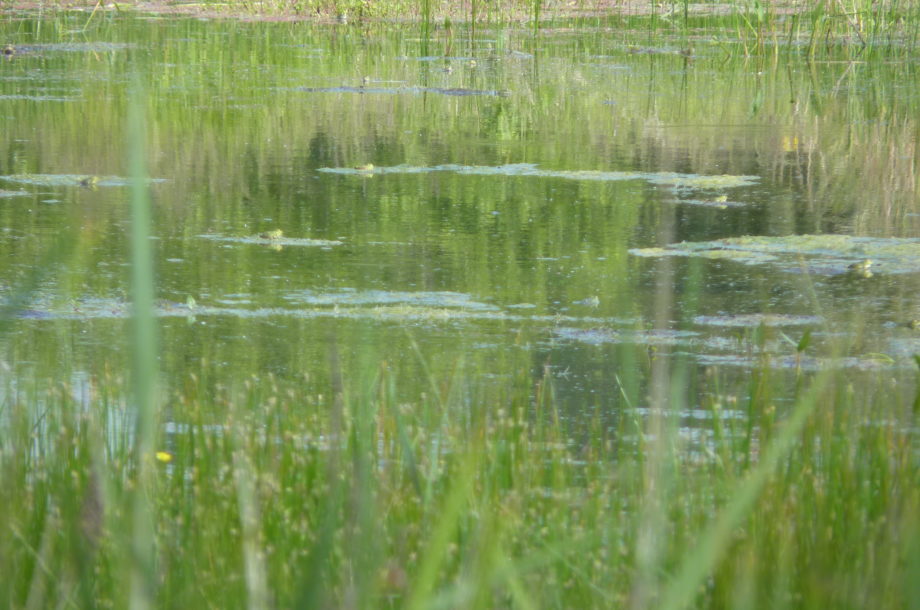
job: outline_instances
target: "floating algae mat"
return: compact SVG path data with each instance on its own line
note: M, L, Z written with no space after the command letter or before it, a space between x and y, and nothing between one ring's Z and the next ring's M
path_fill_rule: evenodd
M383 174L415 174L437 172L453 172L458 174L469 175L527 176L584 181L615 181L640 180L655 184L673 187L677 189L709 189L714 190L751 185L760 181L758 176L714 175L686 174L671 172L612 171L586 170L551 170L541 169L535 164L520 163L495 166L473 166L453 164L447 164L432 166L420 166L400 165L387 167L357 168L318 168L320 172L356 175Z
M200 238L221 242L247 244L255 244L273 247L291 246L292 247L326 247L342 245L342 241L321 239L286 237L275 237L247 236L239 237L219 235L203 234Z
M0 176L0 180L22 184L53 187L85 187L89 188L115 186L122 187L131 185L131 179L126 177L112 176L91 176L84 174L79 175L67 174L15 174L13 175ZM146 182L151 183L165 182L166 179L149 178Z
M410 94L433 93L450 96L485 96L508 97L511 93L506 90L485 90L462 88L416 87L409 87L405 86L393 87L343 86L329 87L302 87L297 90L309 93L348 93L371 94Z
M630 254L642 257L681 256L695 256L712 259L728 259L751 265L770 264L790 272L806 272L824 275L833 275L847 272L849 265L868 259L872 261L872 271L880 273L909 273L920 272L920 239L859 237L840 235L794 235L781 237L749 236L702 242L682 242L663 247L631 249Z
M127 50L136 48L136 45L129 43L92 41L90 42L78 42L56 43L34 44L16 45L8 55L12 57L40 53L62 52L67 53L78 53L82 52L97 53L103 53Z
M594 345L611 344L638 344L652 346L668 346L687 345L700 334L692 331L672 330L643 330L600 328L591 328L587 329L566 327L554 328L555 335L560 338Z
M724 197L719 198L709 199L677 199L672 202L676 204L703 207L710 207L720 209L747 207L745 203L738 201L730 201Z
M308 305L373 305L382 306L403 305L416 307L447 308L457 308L488 311L499 310L496 306L474 300L470 295L451 291L429 291L413 292L399 291L343 289L329 292L299 291L290 293L284 297L287 301Z
M802 326L822 324L824 320L821 316L805 315L779 314L746 314L711 316L700 315L693 318L694 323L702 326L725 327L756 327L761 325L768 326Z

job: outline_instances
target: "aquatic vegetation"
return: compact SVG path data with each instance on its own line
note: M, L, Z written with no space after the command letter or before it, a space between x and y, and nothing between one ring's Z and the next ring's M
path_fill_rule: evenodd
M616 344L620 343L653 346L665 346L690 345L692 340L700 334L696 332L684 330L641 330L606 328L582 328L558 327L553 332L561 338L592 344Z
M14 46L8 44L3 47L3 55L22 54L61 53L105 53L129 50L137 47L136 45L129 43L102 41L88 41L86 42L42 43L23 44Z
M721 196L710 199L679 199L675 200L675 203L682 205L709 207L720 209L737 208L747 207L745 203L738 201L729 201L726 195Z
M597 295L593 295L593 296L582 299L577 300L573 302L573 304L586 306L590 307L595 308L599 307L600 303L600 299Z
M770 326L790 326L819 325L825 321L821 316L785 314L737 314L735 315L710 316L700 315L693 318L695 324L707 326L734 327L748 327L753 328L761 325Z
M371 94L408 94L413 95L418 94L433 93L448 96L460 97L475 96L506 97L511 93L506 90L485 90L462 88L423 87L406 85L394 87L371 87L366 84L360 86L306 87L300 87L295 90L307 93L348 93Z
M76 186L85 188L117 186L122 187L130 186L130 179L116 176L95 176L64 174L15 174L13 175L0 175L0 180L21 184L52 187L63 187ZM150 184L166 182L165 179L150 178L146 180Z
M456 598L457 583L483 597L478 607L490 607L514 593L520 579L527 583L527 598L554 598L563 606L593 607L630 594L638 565L632 556L651 501L661 502L671 534L661 543L662 561L678 566L715 544L709 583L692 607L710 607L755 585L785 595L804 588L825 607L842 605L856 590L889 608L907 603L909 570L889 568L913 549L912 525L920 511L914 446L903 426L910 419L882 382L840 393L826 388L845 382L848 369L824 374L827 381L798 398L792 409L770 409L766 394L752 406L723 378L723 393L705 403L677 409L642 404L626 410L618 422L588 416L583 441L573 442L566 423L554 417L559 400L514 379L496 379L494 391L474 397L456 390L457 377L433 378L432 395L400 396L400 374L385 367L365 382L344 376L341 399L330 396L313 376L287 381L268 375L245 378L236 387L218 386L206 401L199 392L200 377L190 372L186 389L170 397L172 411L152 447L151 514L158 558L158 594L229 605L253 592L243 577L242 552L260 561L275 604L288 607L301 597L320 553L324 578L308 591L336 605L354 593L352 578L360 579L369 607L408 599L420 586L419 571L441 571L422 598L428 606ZM40 560L46 601L80 594L80 583L53 577L71 569L94 586L81 595L118 604L129 595L123 555L131 538L124 516L136 474L127 466L132 445L121 435L101 434L108 422L125 420L124 379L110 376L92 380L99 396L84 406L85 389L64 386L58 391L19 397L5 412L5 444L0 463L6 487L0 514L7 526L0 534L3 592L25 602L35 596L12 588L10 583L25 582ZM656 458L656 439L639 431L661 425L680 451L664 454L680 475L659 474L653 479L671 490L652 500L643 491L653 480L641 465ZM732 512L739 485L755 485L754 500L738 517ZM847 588L806 588L816 579L845 578ZM712 540L712 528L734 524L731 544ZM50 495L55 511L31 510L36 493ZM465 535L448 535L449 553L431 547L445 528ZM25 397L32 404L55 404L42 414L25 408ZM491 570L496 553L507 558L504 570ZM436 435L426 435L430 421L438 422ZM537 417L528 417L531 401L536 400ZM196 566L194 582L188 579L187 566ZM249 517L249 534L238 526Z
M631 249L630 254L641 257L682 256L694 256L713 259L729 259L752 265L771 264L785 271L798 272L806 271L818 274L860 273L870 278L869 266L887 274L910 273L920 272L920 239L859 237L844 235L790 235L773 237L761 236L748 236L701 242L685 242L669 245L664 248L647 248Z
M275 245L298 247L328 247L339 246L344 243L339 240L332 240L304 238L285 237L282 230L273 230L253 236L238 237L215 234L204 234L197 236L203 239L220 242L244 244L264 244L268 242Z
M310 290L285 293L283 297L286 301L297 304L318 305L369 305L386 306L399 304L415 307L430 307L438 309L455 308L482 311L499 311L497 306L475 300L471 295L447 291L426 291L412 292L400 291L343 289L332 291L321 292Z
M524 163L518 163L498 166L473 166L453 164L446 164L427 167L403 165L375 168L375 173L386 174L417 174L435 172L452 172L462 175L528 176L579 181L619 181L640 180L655 184L669 186L678 190L705 189L721 189L746 186L756 184L760 178L756 176L706 176L668 172L638 172L583 170L554 170L540 169L536 164ZM358 168L333 168L323 167L316 171L343 174L354 174L363 171Z

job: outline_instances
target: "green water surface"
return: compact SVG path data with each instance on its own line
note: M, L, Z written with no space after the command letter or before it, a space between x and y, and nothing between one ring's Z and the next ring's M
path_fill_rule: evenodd
M628 401L646 405L653 362L663 358L686 367L685 407L691 416L715 377L743 384L751 369L766 364L781 379L827 367L852 367L854 375L911 375L912 355L920 351L920 333L908 324L920 316L919 80L916 60L881 48L863 57L831 48L811 62L791 43L748 58L725 31L716 45L711 31L659 31L652 43L642 28L591 26L571 29L437 28L426 39L411 25L350 26L99 16L86 26L86 13L40 22L11 17L0 26L0 42L18 49L0 62L0 288L10 301L0 354L7 376L21 384L60 379L78 382L125 368L127 357L129 214L127 115L131 96L141 96L146 122L164 396L197 383L204 394L253 375L307 379L321 389L332 383L332 355L347 374L364 375L384 364L400 374L400 391L411 397L430 390L430 382L463 367L468 382L486 387L522 375L534 385L547 374L573 422L588 408L614 416ZM873 259L873 277L851 273L848 264ZM803 354L798 342L807 330L812 337Z

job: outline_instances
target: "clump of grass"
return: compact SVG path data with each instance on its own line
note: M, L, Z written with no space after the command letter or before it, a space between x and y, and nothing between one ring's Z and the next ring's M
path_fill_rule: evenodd
M398 397L399 375L382 365L361 382L344 377L325 393L308 380L284 382L273 377L253 378L208 397L181 391L170 398L173 420L156 445L168 461L154 461L157 494L153 501L156 605L288 605L308 601L332 606L481 607L607 607L623 605L635 595L640 526L649 501L645 467L653 438L633 434L638 420L623 419L611 429L594 417L581 441L572 436L572 424L557 414L549 377L531 389L524 374L490 395L472 395L462 375L433 381L432 390L409 401ZM917 540L920 493L911 404L887 383L854 388L842 373L828 373L803 392L791 409L768 403L750 405L755 426L740 426L724 416L724 397L710 398L711 419L699 430L715 440L691 451L674 435L668 465L674 474L665 492L653 498L662 514L659 549L646 602L657 607L705 607L768 604L783 607L837 607L857 601L871 607L900 607L907 604L910 552ZM121 378L95 378L86 403L67 385L6 396L0 472L4 480L0 565L5 575L2 594L16 607L68 604L119 605L130 598L123 559L131 553L130 500L139 481L131 435L107 433L126 419L128 391Z

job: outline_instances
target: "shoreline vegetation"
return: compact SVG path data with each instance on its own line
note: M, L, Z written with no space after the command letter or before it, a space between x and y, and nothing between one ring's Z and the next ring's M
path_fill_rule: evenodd
M156 451L135 457L130 423L135 420L125 379L109 370L81 389L63 383L46 391L6 393L2 450L0 596L13 608L63 606L124 608L135 594L146 598L140 607L531 608L782 608L913 607L920 556L920 491L914 423L920 399L888 379L854 388L842 370L799 379L790 404L778 409L776 400L787 393L765 369L752 372L750 397L732 392L707 400L698 433L713 439L704 452L691 450L681 435L677 408L628 408L611 427L597 410L580 424L560 418L550 375L533 383L525 373L490 395L471 395L464 380L477 372L457 364L457 375L431 379L431 390L412 400L399 399L399 374L383 363L363 380L340 369L332 346L330 393L310 375L288 383L267 374L224 386L190 373L186 389L169 394L171 422L157 434ZM685 371L652 364L664 395L680 395ZM132 565L144 584L129 586ZM632 394L634 381L624 376L624 393ZM582 428L585 440L573 441L574 427ZM750 414L748 423L735 417L738 408ZM130 560L139 544L146 558Z

